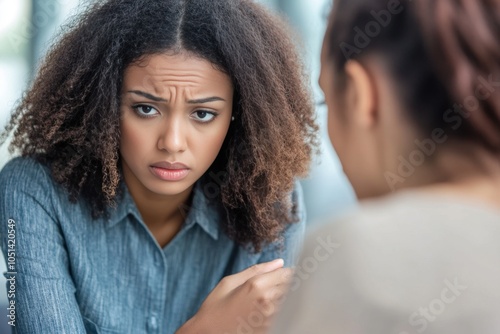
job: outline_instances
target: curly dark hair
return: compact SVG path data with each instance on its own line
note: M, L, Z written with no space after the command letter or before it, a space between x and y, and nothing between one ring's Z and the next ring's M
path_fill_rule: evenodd
M274 242L285 226L297 220L289 198L295 178L305 176L318 145L314 109L303 65L284 23L261 6L249 0L111 0L91 5L78 17L67 25L64 34L50 49L34 81L15 110L0 140L4 142L9 133L14 132L14 138L9 149L12 154L17 148L23 156L30 156L50 167L53 178L69 192L69 199L74 203L81 195L91 207L93 219L107 213L107 208L115 204L121 178L119 146L120 138L120 95L124 69L146 55L184 51L206 59L231 77L235 91L233 113L235 117L219 155L209 171L217 175L224 171L225 181L219 184L219 201L227 212L228 221L223 223L228 236L241 244L251 244L258 252L264 243Z

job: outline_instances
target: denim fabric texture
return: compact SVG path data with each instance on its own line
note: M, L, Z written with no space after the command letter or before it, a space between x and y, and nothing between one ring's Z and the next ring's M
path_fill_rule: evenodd
M282 257L286 266L293 266L303 239L306 218L300 184L296 183L291 199L298 205L300 222L288 226L283 233L284 247L278 247L278 242L266 245L261 253L253 253L228 238L219 224L225 216L211 203L198 182L195 186L191 207L181 230L170 243L161 248L144 223L124 182L119 183L124 193L108 216L92 220L88 206L82 200L71 204L64 189L52 179L49 169L31 158L18 157L7 163L0 173L0 232L2 251L7 259L7 233L9 219L15 223L15 288L16 325L14 332L20 334L103 333L173 333L195 314L206 297L223 277L243 270L252 265ZM3 273L8 278L12 275Z

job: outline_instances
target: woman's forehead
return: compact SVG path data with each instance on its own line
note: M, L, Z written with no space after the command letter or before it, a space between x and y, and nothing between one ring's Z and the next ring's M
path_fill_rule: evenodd
M212 63L199 57L183 54L157 54L145 57L139 62L134 63L127 67L124 74L124 86L128 87L132 86L136 89L143 88L147 90L158 91L162 91L170 87L187 87L199 90L208 90L218 92L221 94L232 94L232 82L228 75L214 67Z

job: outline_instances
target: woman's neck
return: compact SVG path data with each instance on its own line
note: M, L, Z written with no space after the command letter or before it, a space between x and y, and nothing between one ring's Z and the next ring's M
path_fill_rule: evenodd
M144 221L148 227L167 224L174 220L176 221L186 215L182 213L188 210L184 209L189 206L192 192L192 187L177 195L167 196L163 196L153 193L146 189L145 191L142 187L138 189L129 188L132 197Z
M193 189L193 185L181 193L174 195L161 195L153 192L146 188L135 176L131 175L131 171L126 168L123 168L124 179L129 192L137 207L145 224L153 235L162 248L171 241L180 230L187 215L188 209L191 204Z
M423 191L452 196L469 198L483 202L493 207L500 208L500 156L495 156L487 150L476 145L465 143L450 144L439 151L433 160L415 173L415 175L406 186L409 187L417 187Z

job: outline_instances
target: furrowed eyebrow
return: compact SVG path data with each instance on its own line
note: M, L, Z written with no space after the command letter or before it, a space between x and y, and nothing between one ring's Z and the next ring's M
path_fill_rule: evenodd
M188 101L189 104L200 104L212 102L217 101L225 101L223 98L215 96L211 97L198 99Z
M188 100L187 102L190 104L201 104L218 101L226 101L226 100L220 97L214 96L212 97L202 98L198 99ZM145 92L136 90L131 90L133 91L128 91L128 93L132 93L144 97L153 101L160 102L168 102L168 100L161 98Z
M131 90L133 91L128 91L128 93L131 93L139 95L151 100L158 102L168 102L168 100L155 96L145 92L136 90Z

